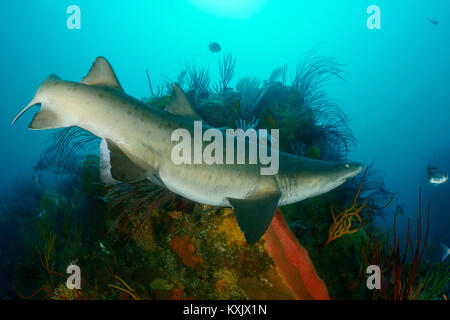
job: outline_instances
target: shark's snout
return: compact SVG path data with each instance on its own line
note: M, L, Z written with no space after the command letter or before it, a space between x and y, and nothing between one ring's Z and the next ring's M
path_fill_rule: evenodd
M363 165L359 163L355 162L348 162L346 163L338 164L336 168L335 167L336 176L336 180L340 183L338 184L342 184L349 179L350 179L356 176L362 171L363 167Z
M344 164L348 172L348 177L347 175L346 179L352 178L356 176L362 171L363 167L363 165L359 163L355 162L351 162L353 163L348 163Z

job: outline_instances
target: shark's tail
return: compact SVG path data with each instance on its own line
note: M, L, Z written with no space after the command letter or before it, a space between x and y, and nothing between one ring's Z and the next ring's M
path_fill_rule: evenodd
M17 119L21 117L23 113L24 113L30 108L35 105L40 103L36 98L36 94L35 96L25 108L15 117L11 123L11 126L13 126Z
M443 255L441 261L444 261L449 255L450 251L449 249L445 244L441 243L441 247L443 248Z
M45 129L58 128L66 126L60 118L49 108L49 104L48 99L46 99L43 93L46 88L49 84L60 80L60 78L53 74L48 76L40 86L35 95L28 105L12 120L11 127L15 123L17 119L21 117L28 109L37 104L41 104L41 109L34 117L32 121L29 126L30 129Z

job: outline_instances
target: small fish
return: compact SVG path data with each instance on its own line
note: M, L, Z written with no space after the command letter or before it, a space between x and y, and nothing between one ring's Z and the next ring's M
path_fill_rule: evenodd
M404 211L402 206L397 204L396 208L393 214L394 214L395 218L396 217L403 215Z
M439 25L439 22L434 20L432 20L428 18L427 20L432 24L436 26Z
M448 174L447 174L440 170L436 167L431 165L431 162L427 167L426 175L429 182L430 183L434 185L439 185L445 183L448 179Z
M217 53L215 52L219 52L221 51L221 47L219 43L215 42L210 42L209 45L209 50L212 52Z
M38 215L37 217L40 219L43 218L43 217L46 213L45 209L43 209Z
M448 248L445 244L441 243L441 247L443 248L443 255L441 260L442 262L449 256L450 252L450 248Z
M112 252L106 248L104 244L102 242L98 242L99 244L100 249L105 253L109 255L112 255Z

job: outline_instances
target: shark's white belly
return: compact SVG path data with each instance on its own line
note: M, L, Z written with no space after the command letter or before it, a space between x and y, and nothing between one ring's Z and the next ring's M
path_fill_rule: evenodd
M242 181L233 181L233 179L221 173L220 170L206 170L200 173L201 170L193 169L187 169L173 165L164 167L159 169L159 177L164 184L169 190L195 202L212 206L227 207L231 206L227 198L232 198L245 199L248 194L251 194L256 185L250 181L242 183Z
M200 186L196 186L189 181L180 179L174 179L174 177L166 176L160 175L161 180L168 189L173 192L195 202L212 206L217 206L221 207L230 206L230 205L223 193L219 193L213 192L206 190Z

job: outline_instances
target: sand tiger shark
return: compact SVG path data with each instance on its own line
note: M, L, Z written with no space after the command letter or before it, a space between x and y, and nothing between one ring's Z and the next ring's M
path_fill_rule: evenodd
M175 83L173 87L170 101L165 110L149 106L125 93L108 61L102 57L98 57L87 75L79 82L65 81L54 75L50 75L40 86L31 102L15 117L11 125L26 111L39 103L41 107L29 125L29 129L36 130L76 126L88 131L101 139L100 148L100 175L104 183L113 183L120 182L131 183L147 179L193 201L216 207L232 207L238 224L248 243L255 243L267 230L278 207L313 197L327 192L343 184L346 180L359 174L363 165L356 163L340 163L316 160L279 152L279 171L272 175L260 175L261 164L174 164L171 158L171 151L174 145L170 135L176 128L183 128L192 133L194 127L193 123L201 118L186 97L182 89Z

